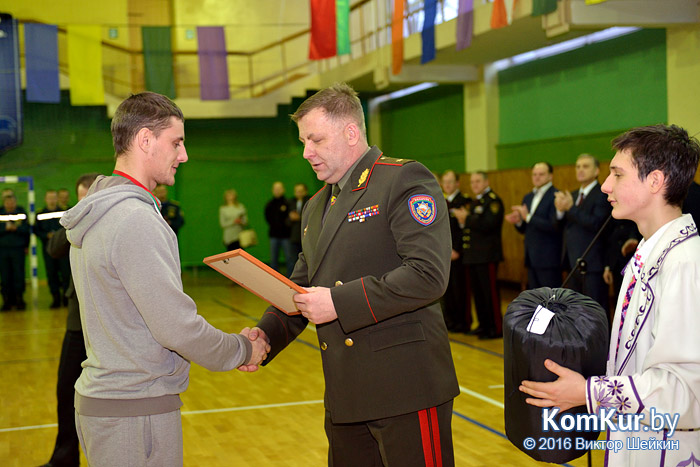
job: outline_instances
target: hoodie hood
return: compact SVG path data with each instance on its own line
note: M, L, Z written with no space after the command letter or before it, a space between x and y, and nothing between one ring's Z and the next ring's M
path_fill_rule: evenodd
M108 211L118 204L130 200L135 200L151 206L160 215L154 201L146 191L125 178L100 175L88 190L87 196L62 216L60 222L66 229L68 239L73 246L82 247L84 237L94 224L101 220Z

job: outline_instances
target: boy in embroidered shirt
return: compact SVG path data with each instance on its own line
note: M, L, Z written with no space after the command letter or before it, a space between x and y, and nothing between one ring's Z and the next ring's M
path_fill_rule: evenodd
M700 150L697 140L675 125L656 125L633 129L617 137L612 144L617 152L610 165L610 174L601 189L607 194L615 219L633 219L644 238L626 269L613 323L606 375L589 379L550 360L545 361L545 367L560 377L552 383L523 381L520 390L531 396L526 402L539 407L559 407L562 411L585 403L590 413L598 413L603 409L616 411L617 415L638 414L643 417L640 431L607 430L608 439L624 441L624 449L606 452L606 466L697 465L700 453L700 342L697 338L700 321L695 302L700 294L700 238L691 215L682 215L681 206L697 169Z

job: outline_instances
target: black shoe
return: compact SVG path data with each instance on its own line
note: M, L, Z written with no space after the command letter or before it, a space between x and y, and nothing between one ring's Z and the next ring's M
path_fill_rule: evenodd
M497 332L493 331L479 335L478 339L482 340L486 340L502 338L502 334L496 333Z
M23 299L24 298L19 298L17 302L16 308L19 312L20 311L26 310L26 304Z
M6 302L4 302L2 306L2 308L0 308L0 311L10 311L12 307L12 306L10 303Z
M465 333L468 335L477 335L482 336L480 335L484 334L484 330L480 327L478 327L473 330L470 330Z
M58 294L54 294L56 295L53 295L53 299L51 303L49 308L51 309L55 309L60 308L61 304L60 296Z

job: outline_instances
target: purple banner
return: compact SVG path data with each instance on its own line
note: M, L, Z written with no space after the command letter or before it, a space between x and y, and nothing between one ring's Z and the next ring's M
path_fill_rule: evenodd
M223 27L197 27L198 43L198 50L200 74L200 100L227 100L230 98L228 77L227 56L224 29Z
M456 50L462 50L470 46L473 34L473 0L459 0L456 37Z
M59 73L57 35L57 26L53 25L26 23L24 28L25 36L26 80L26 98L28 102L55 103L60 103Z

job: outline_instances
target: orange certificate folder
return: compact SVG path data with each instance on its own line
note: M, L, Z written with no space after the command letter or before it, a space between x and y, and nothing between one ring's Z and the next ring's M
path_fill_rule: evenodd
M305 290L242 249L235 250L205 258L203 262L277 308L289 315L299 314L292 300L293 295L306 292Z

